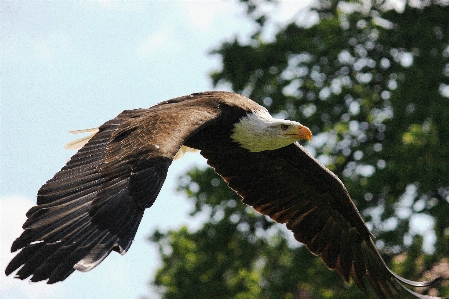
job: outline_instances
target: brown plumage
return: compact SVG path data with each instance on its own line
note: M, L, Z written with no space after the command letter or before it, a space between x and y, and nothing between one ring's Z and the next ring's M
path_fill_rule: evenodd
M173 158L182 145L198 149L220 176L243 198L243 202L254 207L257 211L280 223L285 223L299 242L304 243L311 252L319 256L330 269L334 269L348 282L351 278L362 291L366 291L365 280L380 298L405 298L401 287L403 283L412 286L431 286L440 279L420 283L403 279L388 269L375 247L370 233L341 181L305 151L297 142L277 149L253 152L241 146L233 136L236 124L256 111L267 112L262 106L237 94L225 92L206 92L173 99L149 108L125 111L100 127L98 132L70 160L54 177L41 187L37 196L37 205L28 211L23 233L12 245L11 251L21 250L6 267L7 276L19 268L15 276L23 280L31 276L31 281L47 280L52 283L64 280L75 270L87 271L98 265L112 250L125 254L131 244L145 209L151 207L159 192ZM408 290L409 294L419 298L439 298L421 295Z

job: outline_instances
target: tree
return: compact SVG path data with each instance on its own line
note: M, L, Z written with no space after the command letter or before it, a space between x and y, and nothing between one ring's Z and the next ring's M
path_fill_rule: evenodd
M299 121L312 129L315 139L306 147L324 164L340 177L377 238L376 244L391 267L400 274L412 279L421 279L449 255L449 131L449 22L449 7L434 1L422 2L417 8L407 3L401 12L390 9L385 1L373 1L369 7L354 1L321 1L319 8L313 11L319 16L317 23L303 25L293 22L279 29L272 40L263 39L271 19L269 14L264 14L256 2L246 2L249 17L259 26L246 44L236 39L222 44L214 53L222 58L222 69L212 74L214 86L229 85L236 92L246 95L267 107L272 114ZM209 219L200 230L192 232L185 228L165 233L155 232L151 239L158 243L164 264L159 270L153 283L166 298L360 298L360 294L353 284L345 285L337 274L326 269L318 258L314 257L302 246L297 246L286 230L241 204L239 199L212 170L208 169L191 169L183 178L179 190L187 194L196 207L191 215L206 214ZM424 235L435 235L435 242L423 241L414 227L425 221L433 224ZM443 283L439 295L449 295L449 285ZM423 244L432 247L423 254Z

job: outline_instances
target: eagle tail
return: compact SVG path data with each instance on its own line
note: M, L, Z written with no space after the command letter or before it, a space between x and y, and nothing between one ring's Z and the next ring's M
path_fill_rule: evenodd
M64 145L64 148L70 150L78 150L82 148L99 130L99 128L88 128L90 129L86 129L78 130L71 131L68 133L73 134L87 133L90 135L75 140L68 143Z

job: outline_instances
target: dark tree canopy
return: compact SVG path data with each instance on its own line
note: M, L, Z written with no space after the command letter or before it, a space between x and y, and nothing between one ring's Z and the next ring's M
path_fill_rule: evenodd
M438 275L449 276L449 216L449 21L449 7L437 1L423 1L417 6L406 4L402 11L391 10L386 1L372 1L369 7L360 5L357 1L321 1L320 7L308 13L319 17L316 24L303 24L296 20L278 29L276 35L268 40L264 38L271 16L262 12L257 1L243 1L250 19L254 21L256 30L247 43L236 39L222 43L213 53L222 59L222 68L211 75L216 88L227 86L267 107L272 114L299 121L313 130L314 138L307 148L342 179L356 204L376 237L376 244L391 267L401 275L413 279L431 278ZM361 294L353 284L345 285L337 274L330 271L302 246L298 246L284 229L240 203L240 198L209 168L204 170L192 169L182 178L179 190L186 193L194 205L193 215L207 215L207 221L200 230L192 232L185 228L175 231L154 233L151 239L159 244L163 262L153 282L164 298L212 298L254 298L360 298ZM444 282L439 290L439 296L449 296L449 285ZM421 226L429 227L423 237L415 231Z

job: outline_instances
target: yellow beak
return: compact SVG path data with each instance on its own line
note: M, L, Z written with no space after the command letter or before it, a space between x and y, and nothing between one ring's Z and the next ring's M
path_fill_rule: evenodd
M298 139L299 140L305 140L310 141L312 138L312 133L309 128L300 124L293 130L285 134L285 135L294 137Z
M301 139L309 141L312 140L312 133L308 127L301 125L299 125L298 128L298 135L300 138Z

